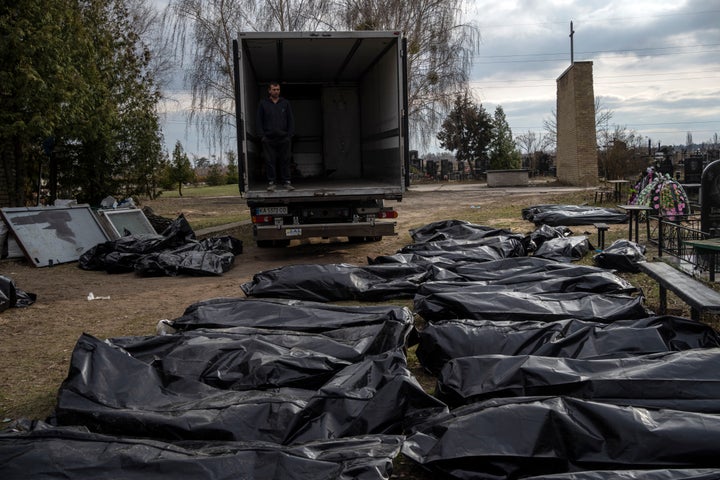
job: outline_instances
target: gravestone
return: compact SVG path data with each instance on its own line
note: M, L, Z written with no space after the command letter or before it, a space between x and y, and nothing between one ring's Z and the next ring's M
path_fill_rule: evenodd
M703 170L701 178L701 231L711 234L712 237L720 236L720 160L716 160L711 163Z
M703 170L703 157L699 156L689 156L684 161L684 172L683 179L684 183L700 183Z

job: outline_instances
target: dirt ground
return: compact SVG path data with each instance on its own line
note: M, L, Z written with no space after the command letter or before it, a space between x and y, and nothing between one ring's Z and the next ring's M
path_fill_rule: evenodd
M19 289L37 294L37 302L30 307L10 309L0 314L0 419L5 422L20 417L42 419L52 411L58 386L66 376L71 354L77 339L84 332L102 339L121 336L152 335L159 320L177 318L191 303L217 297L243 297L240 285L251 280L255 273L289 264L320 264L338 263L367 264L367 258L392 254L411 241L408 230L436 220L460 219L509 228L520 233L530 232L534 227L520 218L522 207L543 203L558 203L563 195L579 195L591 200L592 193L549 186L512 189L490 189L482 185L436 183L411 188L402 202L392 202L399 212L397 236L370 243L349 243L344 239L331 239L300 243L295 241L287 248L257 248L251 240L249 226L242 226L209 236L229 234L243 240L244 249L229 272L219 277L140 277L132 273L111 275L101 271L83 271L74 263L38 268L23 260L0 260L0 273L13 279ZM248 215L243 199L236 197L161 199L142 203L153 208L156 214L172 218L183 212L190 222L203 217L224 216L237 210L238 218ZM489 204L502 205L506 218L481 218ZM87 300L91 291L95 297L110 297L106 299Z

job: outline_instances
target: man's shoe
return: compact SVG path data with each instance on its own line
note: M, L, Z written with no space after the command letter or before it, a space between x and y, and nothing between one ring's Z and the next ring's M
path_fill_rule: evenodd
M285 187L287 191L291 191L295 190L295 187L291 185L291 183L290 182L286 182L285 185Z
M272 182L270 182L267 187L267 191L274 192L276 189L276 187L274 183Z

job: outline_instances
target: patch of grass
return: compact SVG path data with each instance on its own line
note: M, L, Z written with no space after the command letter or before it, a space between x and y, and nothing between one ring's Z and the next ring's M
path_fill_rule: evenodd
M198 197L221 196L239 196L239 189L237 184L225 184L227 185L211 186L187 186L182 188L182 197ZM163 190L162 195L163 198L181 198L177 189L172 190Z

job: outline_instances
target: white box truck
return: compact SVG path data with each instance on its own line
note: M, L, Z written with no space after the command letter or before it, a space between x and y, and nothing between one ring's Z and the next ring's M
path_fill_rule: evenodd
M259 246L285 246L293 239L347 237L351 241L372 241L395 234L397 211L384 204L386 200L401 201L408 182L407 95L405 45L401 32L373 31L351 32L241 32L233 46L240 190L245 197L252 216L254 238ZM269 192L261 141L256 122L256 113L260 99L268 95L268 84L272 81L280 82L282 96L290 101L295 121L295 134L292 140L291 179L295 190L288 191L280 187Z

